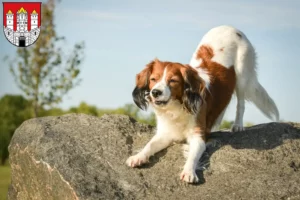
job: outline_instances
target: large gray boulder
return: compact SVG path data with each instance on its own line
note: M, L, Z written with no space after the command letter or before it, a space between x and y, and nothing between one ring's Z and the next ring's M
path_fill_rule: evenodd
M201 181L196 185L191 185L180 181L179 177L184 161L182 150L182 144L176 144L152 157L149 164L139 169L132 169L125 165L126 159L144 146L154 133L154 127L138 123L134 119L120 115L106 115L100 118L81 114L71 114L58 117L47 117L29 120L23 123L16 131L13 137L9 148L12 173L12 180L7 199L18 199L22 200L31 199L45 200L74 199L182 199L231 199L300 199L300 125L291 123L272 123L255 126L238 133L222 132L212 133L207 151L202 158L198 174Z

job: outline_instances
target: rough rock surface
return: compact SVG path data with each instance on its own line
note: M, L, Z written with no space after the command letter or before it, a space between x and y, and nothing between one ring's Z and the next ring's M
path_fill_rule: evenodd
M178 179L184 162L182 150L182 144L176 144L152 157L150 163L140 169L133 169L126 166L125 162L128 157L143 147L154 133L154 128L141 124L126 116L116 115L106 115L100 118L79 114L71 114L58 117L48 117L29 120L23 123L16 131L9 147L12 172L12 181L9 191L8 199L54 199L149 199L223 199L300 199L300 125L293 123L272 123L255 126L238 133L220 132L212 133L210 143L206 152L200 161L202 166L198 172L201 182L196 185L186 184Z

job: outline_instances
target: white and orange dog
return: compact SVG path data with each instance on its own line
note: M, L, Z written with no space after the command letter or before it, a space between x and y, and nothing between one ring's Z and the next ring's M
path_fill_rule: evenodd
M189 145L187 159L180 177L183 180L190 183L198 182L198 178L195 172L197 164L199 160L206 148L206 139L211 130L219 125L222 119L227 106L231 99L233 93L235 92L237 97L237 104L236 117L231 131L243 131L243 117L245 106L245 100L251 101L269 118L276 121L279 119L279 112L274 102L263 88L258 81L256 73L256 59L255 50L247 38L241 31L229 26L221 26L212 29L204 36L193 55L189 65L170 62L163 62L156 59L148 64L145 69L136 76L136 86L133 92L133 97L136 104L142 109L146 109L149 103L153 107L157 121L157 132L147 145L137 154L128 158L126 162L129 167L137 167L147 162L150 156L167 147L174 142L186 140Z

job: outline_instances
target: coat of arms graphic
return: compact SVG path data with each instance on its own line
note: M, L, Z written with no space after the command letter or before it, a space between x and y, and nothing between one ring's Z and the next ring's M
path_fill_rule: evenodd
M38 38L40 33L41 19L41 2L3 2L3 16L4 34L8 41L16 46L21 47L26 47L32 45Z

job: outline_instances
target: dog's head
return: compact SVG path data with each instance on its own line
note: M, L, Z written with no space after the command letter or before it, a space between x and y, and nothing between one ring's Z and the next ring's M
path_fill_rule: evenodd
M134 101L138 107L145 110L148 106L148 103L152 104L154 108L158 108L157 109L165 107L172 101L179 101L187 110L189 112L193 114L197 113L199 108L202 103L205 89L205 82L199 76L197 71L193 68L187 65L183 65L179 63L166 62L162 62L157 59L146 65L145 69L140 72L136 77L136 86L132 93Z

